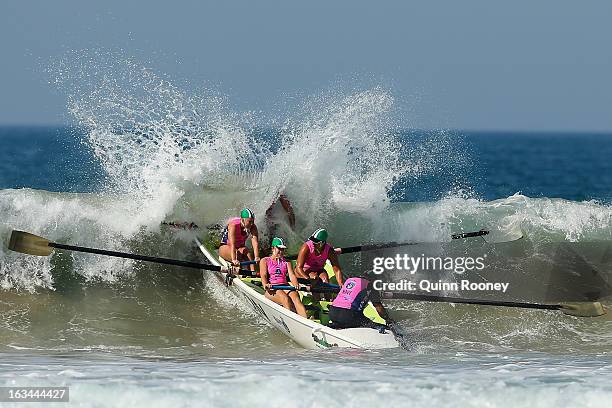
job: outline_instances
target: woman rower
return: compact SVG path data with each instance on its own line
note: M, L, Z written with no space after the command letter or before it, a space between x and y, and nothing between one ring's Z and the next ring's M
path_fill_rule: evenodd
M230 262L235 266L239 266L241 262L253 260L259 262L259 254L258 231L254 221L255 217L254 213L250 209L246 208L241 211L240 217L236 217L229 220L222 234L221 243L219 250L219 255L226 260ZM246 246L246 241L250 235L253 249L253 256ZM250 266L251 271L255 272L255 267L252 263Z
M360 327L368 327L377 329L390 328L389 326L394 323L388 315L380 300L378 292L374 290L369 280L364 277L349 277L341 288L338 295L329 307L329 317L332 322L330 326L337 329ZM386 325L376 323L364 315L363 312L370 300L381 318L385 319Z
M298 289L298 282L293 270L291 263L286 261L283 256L286 246L281 238L274 237L271 244L272 250L271 256L261 259L259 268L261 277L262 284L265 290L265 297L286 308L294 311L304 318L307 318L306 310L300 299L298 292L294 290L273 289L273 285L288 285L287 277L288 275L292 285Z
M314 281L321 281L327 283L329 282L329 275L324 269L326 261L329 260L331 264L339 286L343 284L343 280L342 271L336 254L333 247L327 243L328 235L326 229L317 229L302 246L298 254L296 266L297 277L308 278Z

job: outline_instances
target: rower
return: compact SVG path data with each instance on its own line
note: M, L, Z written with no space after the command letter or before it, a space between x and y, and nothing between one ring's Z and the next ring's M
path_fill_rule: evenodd
M297 278L294 273L291 263L286 261L283 256L286 247L282 238L274 237L271 243L272 251L271 256L261 259L260 266L261 281L265 291L265 297L284 307L297 313L302 317L307 318L306 310L300 299L297 290L273 289L273 285L280 285L287 286L288 282L287 277L288 276L293 286L297 289L299 286Z
M230 262L235 266L239 266L241 262L253 260L259 262L259 254L258 231L255 221L255 215L250 209L246 208L241 211L240 216L230 219L223 231L219 251L219 255L226 260ZM253 249L253 255L246 246L246 242L250 235ZM253 273L255 270L255 265L251 264L250 269Z
M376 323L367 317L362 313L370 300L380 316L385 320L389 326L392 322L381 302L378 292L374 290L368 279L361 277L351 277L346 280L337 296L329 307L329 317L332 322L330 326L337 329L360 327L368 327L378 329L385 329L389 327L378 323Z
M324 269L326 261L329 260L331 264L336 278L339 285L343 285L343 280L342 271L336 254L333 247L327 243L328 235L326 229L317 229L302 246L298 254L296 265L296 272L299 277L311 279L315 285L320 282L329 283L329 275Z

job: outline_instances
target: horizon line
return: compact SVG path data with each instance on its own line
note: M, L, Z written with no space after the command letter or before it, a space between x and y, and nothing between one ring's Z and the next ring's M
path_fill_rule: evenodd
M401 127L400 129L404 131L425 132L439 131L463 133L512 133L517 134L526 133L551 134L549 133L562 134L572 134L579 133L612 135L612 129L605 130L599 129L530 129L518 128L514 129L504 128L441 128L421 128ZM77 124L55 123L0 123L0 128L77 128L82 126ZM274 127L266 127L262 126L258 128L274 129Z

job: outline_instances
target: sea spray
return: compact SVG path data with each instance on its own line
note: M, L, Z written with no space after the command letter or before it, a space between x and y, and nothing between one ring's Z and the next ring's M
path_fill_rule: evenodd
M159 228L163 220L193 221L202 226L223 222L243 206L254 208L260 228L265 232L264 213L281 192L290 198L297 216L297 229L280 228L294 250L315 227L324 226L330 231L332 244L341 245L394 241L445 242L452 233L483 228L499 231L520 228L532 241L609 239L612 232L610 207L595 202L581 203L557 199L535 199L518 195L490 202L480 200L467 190L453 190L434 202L397 203L398 191L411 185L407 181L438 175L461 184L462 165L469 156L460 140L448 131L428 132L423 139L399 132L393 119L395 101L390 91L379 87L344 92L327 92L309 98L276 129L255 128L254 112L238 113L231 109L226 97L214 91L187 92L132 58L114 52L96 51L72 51L52 63L49 71L53 84L67 94L69 110L83 132L82 148L89 148L106 173L106 186L94 194L53 194L40 191L4 191L1 201L4 218L0 220L5 240L11 228L24 229L61 242L112 249L137 251L152 255L173 251L179 257L189 256L189 235L167 234ZM53 287L52 265L42 258L23 260L24 256L4 253L2 260L4 287ZM75 273L91 280L113 281L133 274L133 262L71 253Z

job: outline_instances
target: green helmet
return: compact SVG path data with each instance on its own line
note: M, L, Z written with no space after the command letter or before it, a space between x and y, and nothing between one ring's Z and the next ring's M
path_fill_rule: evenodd
M321 241L326 242L328 238L328 232L324 229L316 229L311 235L309 239L314 242L319 242Z
M246 208L245 208L241 211L240 216L242 218L253 218L254 220L255 216L254 214L250 209Z
M278 237L274 237L271 244L272 247L277 247L282 249L286 249L287 248L282 238Z

